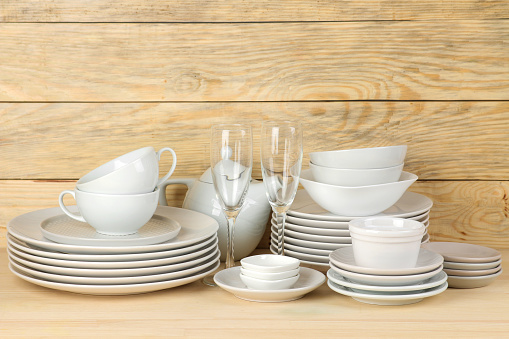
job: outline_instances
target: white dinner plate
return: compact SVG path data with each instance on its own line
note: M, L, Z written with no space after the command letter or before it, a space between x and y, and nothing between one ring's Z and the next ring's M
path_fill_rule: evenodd
M41 257L23 252L18 250L12 246L8 245L8 251L17 255L25 260L36 263L58 267L78 268L87 269L118 269L137 268L168 265L180 263L192 260L199 256L208 252L216 246L217 240L216 241L194 252L172 257L144 260L127 261L97 262L78 261L55 259L51 258Z
M145 260L166 258L188 254L195 252L217 241L217 235L215 234L208 238L198 243L180 248L162 251L139 253L113 254L83 254L65 253L48 250L29 247L26 243L16 238L8 233L7 238L8 244L17 249L27 253L41 257L74 261L89 261L93 262L104 261L138 261Z
M330 255L330 261L336 266L345 270L358 273L382 275L402 275L417 274L431 271L443 264L443 257L439 254L422 248L420 249L417 261L416 266L412 268L396 269L381 269L358 266L355 261L353 250L353 247L346 247L333 251Z
M309 257L305 258L304 259L304 255L302 255L296 254L299 256L294 256L295 253L298 253L293 251L288 252L288 249L285 248L285 255L291 257L295 258L300 260L300 262L306 264L314 266L317 266L321 268L325 267L329 267L329 263L326 263L322 261L317 261L309 260ZM271 242L270 249L271 253L276 254L277 254L277 247L272 244Z
M289 229L285 229L284 233L287 237L315 242L327 243L332 244L351 244L352 240L351 236L328 236L308 234L294 231ZM277 234L277 230L276 226L272 225L271 228L272 234Z
M419 274L401 275L389 275L367 274L363 274L344 270L336 266L332 263L330 263L331 269L352 281L357 282L362 284L382 286L395 286L410 285L420 283L425 280L430 278L442 271L443 267L442 265L435 269L435 270Z
M351 217L336 215L329 212L318 205L314 201L305 190L298 190L293 203L287 214L297 217L317 220L332 221L349 221L360 217ZM395 217L406 218L416 216L430 210L433 204L432 200L425 196L414 192L406 191L400 199L392 206L383 212L372 216L373 217Z
M210 257L205 261L185 269L157 274L130 276L115 277L99 276L77 276L58 274L49 273L33 269L18 262L11 256L9 262L19 271L37 278L59 283L79 284L88 285L112 285L133 284L148 283L178 279L191 275L203 270L211 264L219 259L219 252L215 251L212 257Z
M92 285L76 284L60 283L38 278L18 270L10 264L9 265L10 270L17 276L22 279L37 285L53 289L83 294L102 295L123 295L144 293L171 288L194 282L214 272L220 266L220 261L218 260L211 264L201 271L185 277L157 282L135 284L113 285Z
M441 271L437 274L430 278L415 284L404 285L394 286L383 286L364 284L351 281L347 278L338 273L335 270L331 269L327 272L327 276L330 280L339 285L350 288L354 291L360 290L363 291L395 292L412 291L421 291L425 289L433 288L446 282L447 280L447 274L443 271Z
M201 242L216 233L219 227L216 220L204 214L194 211L185 209L166 206L158 206L154 214L173 219L181 225L181 230L175 238L162 243L150 245L138 246L85 246L62 244L53 242L45 238L42 234L40 226L43 221L49 218L63 214L60 207L45 209L27 213L19 216L9 221L7 227L9 233L28 244L37 246L46 249L68 253L91 254L106 254L139 253L159 251L180 248ZM70 212L77 212L77 206L69 206Z
M289 230L295 232L304 234L324 236L335 237L349 237L350 233L348 229L337 229L325 228L306 226L296 225L285 221L285 230ZM277 224L274 218L273 220L272 218L271 223L273 227L277 227Z
M474 288L478 288L486 286L490 284L501 274L503 270L499 269L501 270L493 274L482 276L475 277L455 276L449 276L448 279L449 286L452 288L459 288L463 289Z
M318 271L304 267L300 267L300 276L297 282L292 288L279 290L256 290L247 288L240 278L240 267L233 267L221 271L215 274L214 280L219 287L231 293L237 297L244 300L260 302L283 302L295 300L300 298L322 285L325 281L325 275Z
M303 252L299 252L291 249L287 247L287 245L285 242L285 246L284 250L286 255L303 260L305 260L311 262L324 263L324 264L328 263L329 257L326 255L316 255ZM271 246L275 248L277 248L277 242L273 241L271 241Z
M286 242L303 247L334 251L340 248L348 247L352 247L351 243L331 243L312 241L307 240L299 239L285 235L284 238L285 242ZM277 239L277 234L272 231L272 235L274 235L274 238Z
M418 292L412 293L411 291L394 294L368 291L362 292L354 291L350 288L339 285L330 280L329 279L328 285L331 289L338 293L349 296L360 302L378 305L403 305L415 303L427 298L441 293L446 290L448 286L447 282L433 288Z
M89 224L75 220L64 214L48 218L41 222L41 231L44 237L55 242L59 243L84 246L139 246L156 244L167 241L176 237L182 227L174 220L160 215L155 215L142 227L135 234L123 235L107 235L99 233Z
M307 248L291 244L292 243L285 242L284 246L287 250L288 249L299 252L304 253L317 255L324 256L328 257L332 251L333 250L323 250L319 249ZM274 247L277 243L277 241L274 237L274 235L271 235L271 240Z

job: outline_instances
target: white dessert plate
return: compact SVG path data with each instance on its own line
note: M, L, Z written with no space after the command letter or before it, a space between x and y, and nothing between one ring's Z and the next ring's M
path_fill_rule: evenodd
M288 249L298 252L317 255L324 256L328 257L332 251L333 250L323 250L303 247L291 244L292 243L285 242L284 246L287 250ZM275 246L277 244L277 240L273 237L275 236L273 234L271 237L272 244Z
M27 213L19 216L9 221L7 227L9 233L28 244L37 246L41 248L68 253L89 254L106 254L139 253L159 251L180 248L201 242L214 234L219 228L217 221L211 217L201 213L185 209L166 206L158 206L154 215L170 218L176 221L181 226L181 230L175 238L162 243L150 245L138 246L86 246L63 244L53 242L45 238L42 233L40 226L43 221L56 216L62 215L63 213L60 207L45 209ZM69 206L70 212L77 212L77 206Z
M340 248L351 247L351 243L332 243L312 241L302 239L298 239L290 236L285 234L285 242L297 245L303 247L334 251ZM277 234L273 232L272 233L277 239Z
M312 269L304 267L300 267L300 276L298 280L292 288L280 290L255 290L247 288L240 278L240 267L233 267L221 271L215 274L214 280L219 287L233 294L238 298L250 301L263 302L283 302L295 300L300 298L317 288L325 282L325 274Z
M350 236L333 236L317 235L298 232L294 231L290 229L285 229L285 236L293 238L298 239L316 242L320 242L334 244L338 243L341 244L351 244L352 241ZM277 226L272 225L271 230L273 234L277 234Z
M397 286L417 284L438 274L443 269L442 265L432 271L419 274L401 275L379 275L363 274L344 270L336 266L332 263L330 263L331 269L335 271L341 275L347 278L351 281L357 282L362 284L382 286Z
M9 234L7 236L8 245L29 254L42 257L65 260L78 261L89 261L93 262L104 261L138 261L145 260L166 258L188 254L198 251L213 243L217 243L217 236L216 234L198 243L180 248L162 251L139 253L115 254L79 254L56 252L51 250L39 249L30 247L22 241Z
M349 221L358 217L353 217L341 216L333 214L324 209L314 202L305 190L298 190L291 208L287 212L289 215L297 217L317 220L332 221ZM397 217L404 218L416 216L430 210L433 204L432 200L425 196L414 192L406 191L400 199L392 206L383 212L372 216L375 217L380 217L384 216L391 217Z
M285 247L285 255L296 258L300 260L301 264L307 264L312 266L316 266L320 268L329 267L329 263L319 262L308 260L296 257L294 257L291 253L296 253L292 251L290 253L286 252L288 251ZM275 243L271 243L270 248L271 253L276 254L277 254L277 247L273 244Z
M482 276L475 277L455 276L448 276L448 283L451 288L459 288L463 289L474 288L478 288L486 286L490 284L501 274L503 270L499 269L501 270L493 274Z
M327 277L332 281L337 284L343 286L348 287L354 290L389 292L418 291L435 287L444 283L447 281L447 274L442 271L430 278L415 284L404 285L394 286L383 286L363 284L351 281L335 271L336 270L331 269L327 273Z
M325 264L328 263L328 256L315 255L296 251L290 249L285 245L285 255L307 261L312 262L321 263ZM275 250L277 247L277 242L271 241L271 245Z
M123 295L144 293L171 288L194 282L214 272L220 266L220 261L218 260L215 262L210 264L201 271L181 278L149 283L114 285L94 285L78 284L60 283L38 278L18 270L9 263L9 267L12 272L20 278L31 283L48 288L82 294L103 295Z
M444 261L444 268L450 269L469 270L479 270L488 269L496 267L500 265L502 261L502 259L500 259L495 261L483 263L464 263L458 262Z
M501 258L501 253L494 249L479 245L465 243L451 242L432 242L422 245L422 247L440 254L448 261L467 263L483 263L495 261Z
M202 262L180 270L157 274L130 276L113 277L101 276L79 276L56 274L36 270L17 262L14 258L10 257L10 264L14 266L17 270L26 274L42 279L55 282L77 284L104 285L112 285L131 284L146 283L169 280L182 278L191 275L204 269L209 266L212 262L216 262L219 258L219 253L217 250L213 256Z
M285 230L291 230L295 232L306 234L315 235L341 237L349 237L350 233L348 229L342 229L324 228L308 226L303 226L294 224L289 222L285 222ZM275 221L274 217L271 221L272 226L277 227L276 219Z
M496 273L497 272L501 269L501 265L500 265L493 268L488 269L476 270L466 270L450 269L444 268L444 270L448 275L457 276L473 277L484 276Z
M18 263L30 268L43 272L60 275L82 277L133 277L138 276L160 274L184 270L189 268L206 262L210 262L212 258L216 256L218 252L217 246L216 246L205 253L191 260L173 264L135 268L115 268L107 269L103 268L99 269L62 267L42 264L30 261L18 256L11 252L9 252L9 258L14 260Z
M417 261L416 266L412 268L398 269L381 269L358 266L355 261L352 247L346 247L333 251L330 255L330 261L336 266L342 269L358 273L380 275L404 275L417 274L431 271L442 265L443 261L443 257L439 254L422 248L420 249Z
M210 244L194 252L172 257L145 260L125 261L115 261L109 262L103 261L99 262L64 260L51 258L41 257L23 252L18 250L12 246L8 245L8 251L16 255L25 260L36 263L58 267L62 267L88 269L118 269L137 268L159 266L182 263L192 260L208 252L217 246L217 239L216 242Z
M391 293L382 294L382 292L378 292L366 291L362 292L354 291L350 288L339 285L330 280L329 279L328 285L331 289L338 293L349 296L360 302L378 305L403 305L416 303L428 297L434 296L446 290L448 286L447 282L435 287L422 291L413 293L410 291L406 293L390 294Z
M287 215L287 221L291 223L296 225L316 227L318 228L337 229L348 230L348 221L333 221L319 220L302 218L295 216Z
M47 219L41 222L41 231L44 237L55 242L59 243L84 246L139 246L156 244L167 241L176 237L182 227L174 220L160 215L155 215L142 227L135 234L117 236L105 235L97 232L93 227L88 224L72 219L66 215L59 215Z

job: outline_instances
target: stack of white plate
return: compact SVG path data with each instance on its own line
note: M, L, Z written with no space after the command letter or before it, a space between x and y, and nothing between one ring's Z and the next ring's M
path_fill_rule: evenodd
M338 293L349 296L360 302L381 305L401 305L415 303L427 297L436 295L447 289L447 275L443 270L443 256L421 248L416 266L408 269L379 269L363 267L356 265L354 258L352 246L334 251L330 256L330 268L327 274L329 287Z
M8 222L8 251L11 271L20 278L40 286L77 293L104 295L117 295L141 293L170 288L193 282L215 271L219 265L219 253L217 236L218 224L214 219L198 212L166 206L159 206L150 222L143 226L137 234L125 236L106 236L84 230L84 223L78 223L64 215L60 208L45 209L21 215Z
M348 221L359 217L349 217L336 215L327 211L314 202L305 190L299 190L291 207L287 214L284 237L284 245L285 255L300 259L303 263L325 267L329 265L329 254L336 249L351 246L351 239L348 228ZM433 203L429 198L420 194L407 191L392 207L375 216L382 216L406 218L421 221L426 225L426 232L421 242L429 242L429 235L427 231L429 224L429 213ZM274 214L272 218L271 241L271 251L277 254L277 223Z
M502 272L502 266L501 253L494 249L487 247L473 244L450 242L431 242L422 246L427 249L441 254L444 258L444 270L448 275L448 279L449 287L458 288L476 288L486 286L493 282Z

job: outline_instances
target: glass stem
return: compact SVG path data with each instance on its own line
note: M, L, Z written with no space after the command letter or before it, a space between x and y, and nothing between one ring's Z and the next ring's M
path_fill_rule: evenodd
M277 223L277 254L280 255L284 255L284 233L286 217L286 212L279 212L275 211Z
M237 214L232 214L228 213L227 216L227 243L226 264L226 268L229 268L234 267L234 228L237 216Z

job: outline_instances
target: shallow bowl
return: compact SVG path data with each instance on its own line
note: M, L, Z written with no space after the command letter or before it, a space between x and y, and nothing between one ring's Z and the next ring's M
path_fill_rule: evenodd
M265 273L271 273L284 272L288 271L293 270L299 267L300 263L298 259L290 257L278 255L270 254L262 254L248 257L241 259L241 266L245 269Z
M353 187L388 183L398 181L402 172L404 164L402 163L395 166L382 168L364 169L349 169L326 167L310 163L309 167L315 179L320 182L327 184Z
M298 268L286 271L272 273L262 272L246 269L242 267L240 269L241 274L251 277L259 279L273 281L290 278L295 276L299 274L300 269L298 266Z
M299 274L295 276L289 278L277 280L267 280L250 277L245 275L241 273L240 277L242 281L248 288L256 290L279 290L288 289L292 287L296 283L300 276Z
M340 150L319 152L312 152L309 154L311 162L316 165L328 167L348 169L359 169L380 168L396 166L403 163L406 155L407 147L406 145L400 145L396 146L392 146L368 148Z

